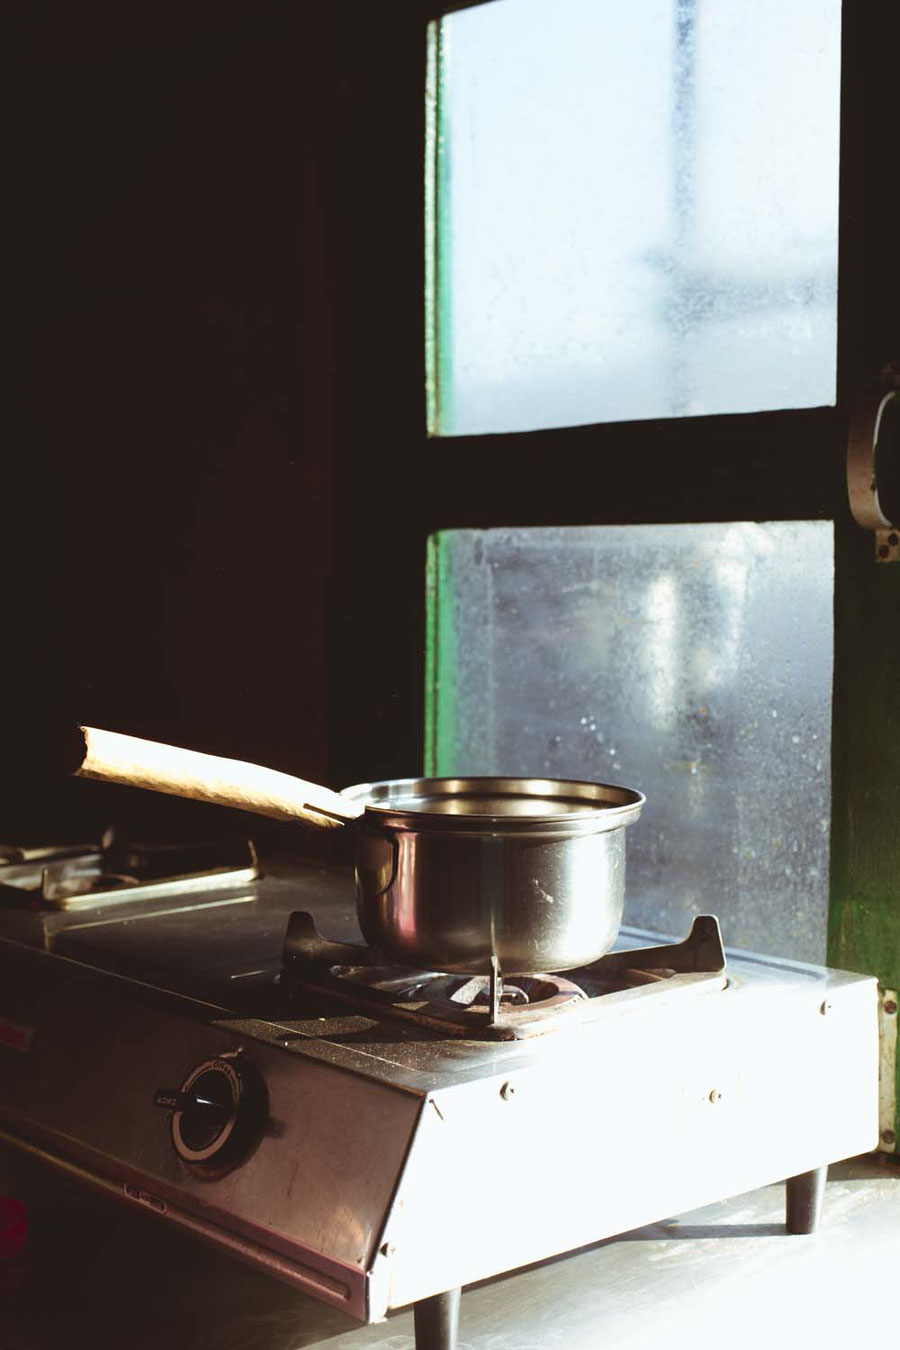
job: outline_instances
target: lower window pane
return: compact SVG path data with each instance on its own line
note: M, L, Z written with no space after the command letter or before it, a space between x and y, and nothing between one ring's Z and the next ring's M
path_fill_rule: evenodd
M681 936L697 912L717 913L728 945L819 962L825 958L829 847L833 554L832 524L799 522L443 531L431 542L429 592L431 627L426 772L442 775L492 774L585 779L640 788L648 804L627 838L626 923Z

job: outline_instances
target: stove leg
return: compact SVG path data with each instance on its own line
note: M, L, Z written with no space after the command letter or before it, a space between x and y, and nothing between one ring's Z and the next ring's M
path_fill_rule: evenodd
M460 1299L461 1289L457 1288L417 1302L414 1306L415 1332L415 1350L457 1350Z
M823 1167L789 1178L786 1182L786 1224L788 1232L792 1234L810 1234L815 1231L820 1217L827 1173L827 1167Z

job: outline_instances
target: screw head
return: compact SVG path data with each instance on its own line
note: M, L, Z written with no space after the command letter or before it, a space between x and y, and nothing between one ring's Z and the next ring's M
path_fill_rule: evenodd
M896 1001L892 999L887 999L883 1005L883 1010L885 1014L892 1015L897 1013L898 1005Z
M390 1257L394 1255L396 1251L395 1245L389 1242L385 1242L380 1249L381 1254L386 1257Z
M507 1082L502 1085L500 1092L501 1098L505 1101L511 1100L515 1093L515 1089L513 1085Z
M832 1012L834 1006L831 1000L825 998L818 1008L821 1015L826 1016Z
M887 542L892 547L896 547L900 541L900 535L893 532L888 535Z
M895 1145L896 1141L896 1136L894 1131L888 1128L882 1131L881 1138L884 1143L891 1146Z
M890 552L889 546L885 543L878 546L878 556L883 559L888 557Z
M708 1095L708 1101L714 1105L718 1104L722 1098L722 1093L716 1089L712 1089Z

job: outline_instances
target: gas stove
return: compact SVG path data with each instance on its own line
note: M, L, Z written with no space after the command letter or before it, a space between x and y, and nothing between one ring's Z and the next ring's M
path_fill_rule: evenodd
M171 853L108 840L95 848L0 853L0 1137L369 1323L414 1303L418 1350L449 1350L455 1345L460 1287L763 1185L786 1179L788 1232L812 1231L828 1163L875 1148L877 1140L877 999L874 979L723 948L716 919L701 915L681 941L623 927L611 953L584 969L499 980L389 967L358 938L352 877L337 869L283 864L260 870L250 848Z

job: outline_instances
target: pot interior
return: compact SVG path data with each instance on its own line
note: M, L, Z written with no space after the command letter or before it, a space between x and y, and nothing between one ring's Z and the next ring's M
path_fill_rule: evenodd
M361 784L345 789L342 795L365 803L369 810L416 815L462 816L487 820L558 821L574 817L587 817L613 812L634 819L645 799L634 789L599 783L531 778L474 777L470 778L431 778L392 780L369 784Z

